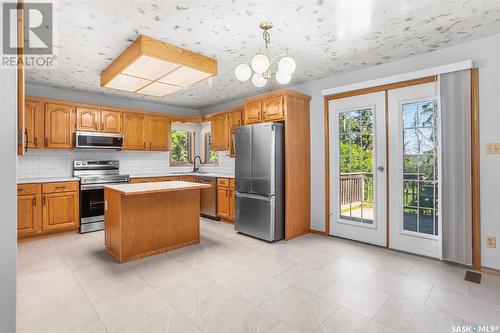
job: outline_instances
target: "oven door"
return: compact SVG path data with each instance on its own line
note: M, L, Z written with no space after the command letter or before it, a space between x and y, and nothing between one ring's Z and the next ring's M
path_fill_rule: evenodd
M81 204L80 208L81 212L81 222L82 224L100 221L104 221L104 190L102 185L82 185L80 198Z
M75 144L76 148L88 148L111 149L122 149L123 145L123 136L120 134L105 133L93 132L89 132L77 131L76 134L76 142Z

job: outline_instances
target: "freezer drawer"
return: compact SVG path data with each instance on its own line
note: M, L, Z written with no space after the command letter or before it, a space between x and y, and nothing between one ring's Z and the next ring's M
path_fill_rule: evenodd
M261 196L236 192L235 197L235 228L237 232L265 240L270 242L280 240L284 238L284 222L281 214L277 214L276 203L276 198L273 196Z

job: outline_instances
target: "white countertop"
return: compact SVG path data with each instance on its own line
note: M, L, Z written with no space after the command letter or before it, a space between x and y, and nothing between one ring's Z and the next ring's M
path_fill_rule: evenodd
M75 181L79 181L80 179L79 178L70 176L71 177L56 177L36 178L21 178L17 179L17 184L39 183L62 182Z
M139 178L154 177L175 176L193 176L204 177L225 178L235 178L235 174L226 174L210 172L205 173L185 172L186 173L178 172L166 172L164 173L150 173L134 174L130 174L130 178Z
M164 182L136 183L131 183L111 185L104 185L104 187L121 192L125 195L144 194L148 193L169 192L187 190L208 188L212 185L199 183L182 181L166 181Z

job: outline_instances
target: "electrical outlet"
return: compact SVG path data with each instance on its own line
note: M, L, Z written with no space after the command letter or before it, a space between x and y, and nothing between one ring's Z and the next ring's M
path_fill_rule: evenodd
M485 145L486 150L486 154L500 154L500 143L486 143Z
M487 236L486 237L486 247L491 248L496 248L496 237L494 236L489 235Z

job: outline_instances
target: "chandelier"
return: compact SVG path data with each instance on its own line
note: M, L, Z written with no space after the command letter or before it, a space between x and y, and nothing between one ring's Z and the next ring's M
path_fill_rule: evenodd
M235 69L235 75L238 80L242 81L246 81L251 78L254 85L259 88L265 86L267 82L273 76L272 67L273 63L279 58L278 69L274 74L277 82L281 84L286 84L290 82L292 75L296 68L296 62L290 57L286 53L274 56L271 56L269 45L270 43L270 35L269 31L273 26L271 22L261 22L260 27L263 31L263 37L265 44L265 49L261 49L251 60L251 66L245 63L239 64Z

